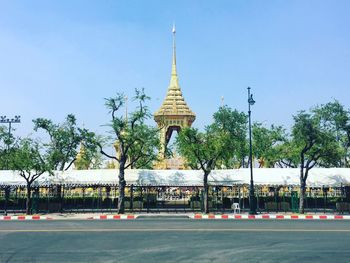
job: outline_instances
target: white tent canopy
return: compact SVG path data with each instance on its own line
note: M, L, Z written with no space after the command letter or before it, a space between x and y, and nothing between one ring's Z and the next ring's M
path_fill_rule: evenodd
M129 170L125 170L125 177L127 185L158 186L203 186L203 172L199 170ZM118 185L118 170L112 169L101 169L97 170L73 170L62 172L57 172L52 176L44 174L33 184L37 186L62 185L75 185L79 186L100 185ZM258 168L254 170L254 183L257 185L299 185L299 169L279 168ZM312 187L350 185L350 169L342 168L313 168L309 173L307 185ZM210 185L223 185L228 186L238 184L250 184L250 173L249 169L232 169L230 170L215 170L210 173L208 180ZM26 186L25 180L19 176L18 172L8 171L0 171L0 185L7 186Z

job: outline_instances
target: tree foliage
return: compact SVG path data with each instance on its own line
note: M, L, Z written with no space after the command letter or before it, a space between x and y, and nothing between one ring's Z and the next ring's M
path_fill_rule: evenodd
M11 151L9 154L9 165L8 163L10 169L18 172L21 177L25 179L27 186L27 192L26 213L29 214L31 213L31 192L33 183L42 175L46 172L52 174L53 165L50 161L52 152L49 151L42 148L41 144L29 138L25 138L23 139L19 139L17 143L13 146Z
M197 128L186 128L181 131L178 136L176 142L177 147L180 154L185 157L187 164L193 169L201 169L203 172L204 198L204 212L209 213L208 198L208 177L211 171L219 165L226 164L232 159L234 153L240 145L240 141L243 137L243 133L246 125L246 117L238 112L232 110L227 107L221 107L214 115L214 122L206 127L202 133Z
M6 169L6 163L7 155L6 157L7 151L6 152L7 147L6 143L6 137L5 126L0 125L0 170L2 170Z
M2 150L6 148L7 148L8 145L12 142L13 142L13 136L9 135L7 130L6 126L0 125L0 149L2 149ZM12 137L9 137L10 136Z
M286 136L285 129L281 126L277 126L273 125L269 128L264 127L261 123L254 123L252 127L253 149L253 156L258 159L259 163L259 168L264 167L273 168L278 163L281 158L282 146L286 141Z
M220 167L227 168L236 168L241 166L245 167L245 159L249 152L248 146L247 135L247 116L244 112L240 112L225 105L225 106L220 107L218 111L214 113L214 124L218 129L222 129L226 131L230 134L230 144L232 144L231 158L227 159L222 159Z
M61 171L69 169L76 159L80 144L84 145L86 152L86 158L92 159L96 153L95 135L93 132L89 132L87 129L78 127L75 116L70 113L62 124L55 124L51 120L43 118L38 118L33 120L34 124L34 130L36 131L42 129L48 134L50 139L49 146L52 153L50 162L54 165L55 170L59 170Z
M160 145L158 129L151 127L145 123L151 116L151 115L146 103L150 98L145 94L143 89L140 90L136 89L133 100L137 105L136 109L125 116L122 111L122 107L125 105L126 99L125 95L121 93L117 93L116 97L107 98L105 104L111 116L111 122L106 126L110 127L112 133L112 137L116 151L116 155L110 155L103 149L103 145L100 143L96 143L99 145L101 153L108 157L117 161L119 165L119 190L118 213L124 213L124 195L126 182L125 181L125 169L129 168L151 168L153 161L157 159L158 151Z
M335 165L338 167L349 167L350 145L350 114L349 110L346 110L343 105L339 103L340 102L336 100L316 108L315 111L316 116L320 119L321 125L326 129L327 129L335 135L338 143L341 148L341 155L339 159Z
M323 167L335 167L341 155L341 149L337 139L336 135L333 131L332 124L328 118L320 113L324 111L324 106L320 106L313 109L308 112L304 111L299 112L294 118L294 123L289 141L285 143L284 150L283 163L290 167L298 167L300 170L300 203L299 207L300 213L304 213L304 205L306 182L310 171L314 166Z
M4 126L0 125L0 170L9 170L10 152L14 150L11 147L12 144L15 143L16 139L11 132L11 134L10 135L6 126Z

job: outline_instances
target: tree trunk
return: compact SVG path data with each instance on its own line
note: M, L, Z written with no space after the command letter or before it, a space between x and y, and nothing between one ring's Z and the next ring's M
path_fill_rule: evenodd
M300 191L299 208L299 212L300 214L304 214L305 210L304 212L304 204L306 188L306 179L305 181L301 175L300 180Z
M304 153L305 148L301 153L300 158L300 189L299 206L299 212L300 214L304 214L304 207L305 193L306 177L304 174L304 160L305 162Z
M344 159L344 168L349 168L348 160L347 155L348 154L345 154ZM347 153L348 152L348 148L345 148L345 152Z
M26 214L29 215L31 214L31 184L27 183L27 190L26 205Z
M245 159L244 158L246 157L243 157L242 160L242 165L241 163L243 169L244 167L245 169Z
M64 171L65 162L63 162L62 164L61 162L59 169L60 171Z
M204 201L203 199L204 203L204 213L207 214L209 213L209 203L208 198L209 200L208 196L209 192L208 179L209 172L205 172L204 175L204 196L203 194Z
M125 179L125 162L121 161L120 163L119 172L119 190L118 209L118 214L124 214L125 210L124 200L125 198L125 188L126 184Z

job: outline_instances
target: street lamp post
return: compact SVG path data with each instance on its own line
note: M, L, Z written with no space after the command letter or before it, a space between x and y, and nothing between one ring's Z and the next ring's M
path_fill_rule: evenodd
M15 117L10 119L11 118L7 118L7 116L0 116L0 123L5 123L9 124L9 128L8 131L9 139L11 135L11 129L12 123L20 123L20 120L21 116L19 115L15 115ZM9 148L9 145L8 146Z
M10 119L5 116L0 116L0 123L5 123L9 124L8 135L7 150L9 153L10 147L11 129L12 122L13 123L20 123L20 117L21 116L17 115L15 117ZM4 210L4 214L7 215L7 205L10 194L10 189L11 188L7 187L5 189L5 199ZM6 167L8 170L8 158L6 158Z
M256 202L254 190L253 172L253 168L252 149L252 140L251 121L251 106L254 105L255 101L254 102L253 96L250 92L251 87L248 87L248 107L249 127L249 154L250 174L250 182L249 197L249 201L250 209L249 214L253 215L256 214Z
M0 124L5 123L9 125L8 132L8 138L7 147L7 151L9 151L10 147L11 130L12 124L13 123L19 123L22 121L20 120L21 116L19 115L15 115L14 118L8 118L5 116L0 116Z

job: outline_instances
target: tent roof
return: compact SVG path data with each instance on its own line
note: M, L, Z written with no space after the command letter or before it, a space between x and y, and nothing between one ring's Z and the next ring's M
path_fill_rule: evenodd
M125 178L128 185L132 184L145 186L149 185L156 186L203 186L203 172L199 170L129 170L125 170ZM38 186L61 185L75 185L79 186L100 185L118 185L118 170L112 169L101 169L97 170L73 170L62 172L55 172L54 177L44 173L34 184ZM257 185L299 185L299 169L279 168L258 168L254 170L254 183ZM324 185L331 186L350 185L350 169L342 168L313 168L309 173L307 185L317 187ZM250 180L250 173L249 169L234 169L230 170L213 170L208 177L208 181L210 185L220 185L249 184ZM25 181L17 172L9 171L0 171L0 185L6 186L17 185L26 185Z

